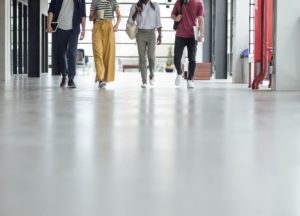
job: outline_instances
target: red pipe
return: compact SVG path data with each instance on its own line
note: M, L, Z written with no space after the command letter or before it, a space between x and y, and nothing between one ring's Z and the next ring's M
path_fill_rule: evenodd
M251 67L252 63L249 63L248 76L249 81L248 82L248 88L251 88L251 81L252 77L251 73L252 69Z
M258 0L258 3L257 8L258 6L256 21L256 44L255 61L256 65L259 61L261 63L260 68L260 74L256 77L255 78L252 84L252 89L257 89L259 88L259 84L264 80L268 71L268 65L271 58L271 52L270 47L272 47L272 21L273 17L272 4L272 0ZM255 75L257 74L256 71L256 66L255 69ZM259 42L260 46L257 44Z

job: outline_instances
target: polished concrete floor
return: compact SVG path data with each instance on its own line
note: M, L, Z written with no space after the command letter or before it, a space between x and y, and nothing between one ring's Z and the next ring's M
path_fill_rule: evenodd
M300 216L300 92L250 91L243 85L236 85L223 81L198 82L195 89L189 90L184 86L178 89L173 86L174 74L157 74L155 88L140 89L140 76L136 73L118 73L116 82L101 91L93 82L93 74L81 75L76 78L78 89L64 89L58 88L59 81L58 77L44 76L39 79L29 79L25 77L15 77L10 81L0 83L0 216L200 216Z

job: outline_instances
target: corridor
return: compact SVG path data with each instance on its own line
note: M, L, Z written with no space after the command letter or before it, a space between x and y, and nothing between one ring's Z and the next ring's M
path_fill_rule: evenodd
M0 82L0 216L180 216L300 216L300 210L300 144L300 92L251 91L244 85L233 84L226 81L197 81L195 89L188 90L184 84L181 88L174 88L175 74L157 74L155 88L141 89L139 73L117 73L117 81L105 89L99 90L93 81L94 76L90 74L81 75L76 78L77 89L59 89L59 78L45 75L39 79L35 79L19 76L5 82Z

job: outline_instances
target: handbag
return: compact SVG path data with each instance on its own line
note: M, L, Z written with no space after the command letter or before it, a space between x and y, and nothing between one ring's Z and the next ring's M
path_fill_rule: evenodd
M179 20L179 22L175 21L174 20L173 29L173 30L177 31L176 30L180 22Z
M174 21L173 28L173 30L177 31L176 30L181 20L179 21ZM176 16L179 14L183 15L182 14L182 8L183 2L184 1L180 0L180 8L179 13L176 14Z
M126 26L126 30L125 31L130 39L132 39L136 38L137 31L138 29L137 30L137 25L135 23L131 23L127 22Z

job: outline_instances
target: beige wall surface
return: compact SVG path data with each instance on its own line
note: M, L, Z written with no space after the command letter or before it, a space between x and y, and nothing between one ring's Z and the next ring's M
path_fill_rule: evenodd
M40 0L40 4L41 12L42 14L47 15L48 7L48 0Z
M9 26L10 14L10 0L3 0L5 1L0 1L0 29L2 29L2 31L0 31L0 81L4 81L10 77L10 52L9 48L10 42L10 30Z
M235 0L233 2L233 8L234 6L233 13L233 58L232 62L233 64L232 73L233 71L232 79L233 83L243 83L242 62L241 58L240 57L240 53L245 49L249 47L249 1L245 1Z
M274 86L276 90L300 90L300 58L299 54L300 50L300 7L299 0L277 0L277 4L276 13L277 13L276 26L276 57L275 55L276 63L275 67L276 69L276 73L274 82Z

